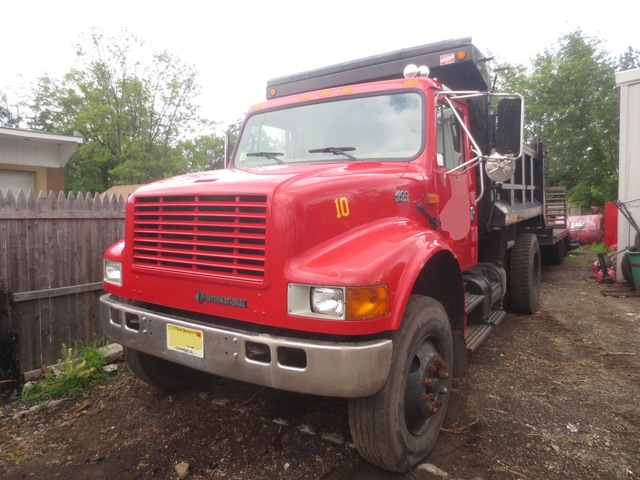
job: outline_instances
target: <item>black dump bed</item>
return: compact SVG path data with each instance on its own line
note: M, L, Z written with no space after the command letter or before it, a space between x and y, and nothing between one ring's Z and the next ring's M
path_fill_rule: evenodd
M304 92L354 84L402 78L404 69L409 64L429 66L431 78L436 78L450 89L457 90L472 90L487 91L490 84L488 60L472 43L470 38L461 38L423 45L342 63L330 66L267 80L266 97L270 99Z

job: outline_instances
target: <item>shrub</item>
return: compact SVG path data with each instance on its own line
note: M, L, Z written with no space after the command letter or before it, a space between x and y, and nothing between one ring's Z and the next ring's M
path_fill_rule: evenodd
M97 341L87 347L80 342L75 342L73 347L62 346L57 368L47 370L42 379L27 386L22 391L21 398L23 402L50 400L64 398L75 398L87 395L90 386L110 375L104 368L107 362L105 356L100 352Z

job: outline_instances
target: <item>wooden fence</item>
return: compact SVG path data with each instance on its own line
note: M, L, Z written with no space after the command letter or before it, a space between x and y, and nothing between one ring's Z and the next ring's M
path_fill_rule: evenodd
M108 198L98 195L40 193L37 199L33 192L26 195L21 191L15 197L10 191L4 196L0 191L0 287L4 286L9 301L6 315L9 328L0 324L0 331L11 330L15 335L20 373L26 373L57 362L63 344L71 346L77 341L89 344L102 335L98 323L98 301L102 288L102 255L105 249L123 236L125 200L122 196Z

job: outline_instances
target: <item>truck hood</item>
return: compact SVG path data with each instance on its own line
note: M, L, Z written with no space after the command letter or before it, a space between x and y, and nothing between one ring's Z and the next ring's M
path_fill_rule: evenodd
M241 169L232 169L190 174L161 181L139 188L134 197L165 197L172 196L188 198L197 203L200 196L227 196L231 198L259 198L266 206L266 247L272 264L281 264L301 256L306 257L316 250L330 251L341 243L351 244L356 249L363 247L357 236L367 237L366 242L384 241L370 237L371 226L419 217L417 203L425 192L424 175L417 162L345 162L306 164L279 164Z
M357 163L278 164L240 169L225 169L187 174L153 182L136 190L136 195L148 195L197 194L210 193L214 194L254 192L268 193L295 184L300 187L312 183L317 183L315 179L321 178L325 181L331 177L355 174L388 174L390 170L394 170L406 172L406 163L389 164L385 162L386 168L382 168L380 163Z

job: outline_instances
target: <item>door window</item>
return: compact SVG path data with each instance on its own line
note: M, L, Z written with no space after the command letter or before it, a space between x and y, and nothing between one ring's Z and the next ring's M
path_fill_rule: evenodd
M437 114L437 161L439 166L448 170L454 168L460 164L462 160L462 154L460 128L458 120L452 109L447 105L443 104L439 104Z

